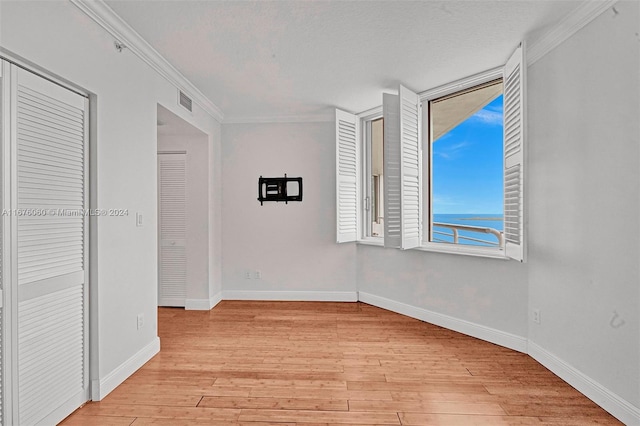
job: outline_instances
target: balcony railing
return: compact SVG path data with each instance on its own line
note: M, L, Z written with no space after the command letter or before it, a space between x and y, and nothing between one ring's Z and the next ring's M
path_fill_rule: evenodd
M434 222L433 225L433 241L452 243L451 242L442 238L443 237L449 237L453 239L453 244L464 244L464 241L472 241L478 244L473 245L480 245L492 247L496 247L502 249L504 246L504 237L502 232L493 228L472 226L446 223ZM482 234L489 234L495 236L497 240L489 239L491 240L461 235L458 231L467 231ZM449 232L441 231L435 229L436 227L441 228L446 228ZM481 237L482 235L477 236Z

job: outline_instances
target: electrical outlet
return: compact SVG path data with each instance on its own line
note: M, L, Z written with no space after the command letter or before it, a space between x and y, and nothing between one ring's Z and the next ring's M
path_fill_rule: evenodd
M143 327L144 323L144 315L142 314L138 314L137 317L137 329L139 330Z
M257 270L256 270L254 274L255 279L259 280L260 278L261 280L261 271Z
M539 324L541 323L541 319L540 310L538 309L534 309L532 312L532 319L534 323Z
M244 278L246 279L250 279L252 278L252 274L250 270L245 270L244 273Z

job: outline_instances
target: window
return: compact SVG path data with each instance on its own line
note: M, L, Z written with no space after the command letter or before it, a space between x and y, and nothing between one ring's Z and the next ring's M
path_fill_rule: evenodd
M373 238L382 240L384 233L384 139L383 135L384 127L384 120L381 116L381 110L362 120L364 170L364 179L362 183L365 191L364 198L364 210L363 214L364 220L363 238Z
M418 94L400 85L397 95L383 94L382 116L368 113L357 116L340 111L336 111L338 242L375 238L383 228L384 246L405 249L420 249L513 258L524 261L523 181L524 173L524 53L521 45L503 68L490 71ZM478 220L471 214L488 215L492 226L476 226L459 221L441 221L446 201L440 196L443 191L452 194L451 183L466 173L448 170L442 159L464 147L454 136L461 128L483 137L473 143L484 143L475 154L476 166L487 163L489 167L484 171L492 182L467 191L465 203L475 203L465 214L467 220ZM495 188L484 196L492 202L483 207L470 194L484 190L488 186ZM455 165L460 171L469 166L459 161ZM485 238L472 237L469 232L485 234ZM491 123L492 129L474 121ZM479 153L485 154L491 161L484 161ZM473 183L474 178L467 178L467 187ZM380 140L380 127L384 136ZM360 164L362 154L366 160ZM361 172L366 178L360 181Z
M503 243L503 85L501 78L427 101L429 113L427 126L428 154L431 172L430 181L430 225L426 238L428 242L502 248Z

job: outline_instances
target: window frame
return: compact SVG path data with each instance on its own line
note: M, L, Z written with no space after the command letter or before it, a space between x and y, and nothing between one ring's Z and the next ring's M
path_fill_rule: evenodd
M360 237L356 242L384 246L384 235L372 236L372 204L371 197L372 185L371 181L372 161L371 129L373 121L383 118L382 105L356 115L360 124L362 168L360 185L363 190L362 192L363 196L359 213L362 218L361 222Z
M432 208L431 204L432 196L432 157L430 139L430 129L429 125L424 125L422 134L423 154L422 168L423 182L422 188L423 194L423 231L420 249L425 251L438 252L500 258L507 258L503 248L473 246L460 244L451 244L428 241L433 231ZM418 93L422 107L422 123L429 123L429 102L433 100L472 88L499 79L504 79L504 65L434 88ZM504 171L504 152L502 167Z

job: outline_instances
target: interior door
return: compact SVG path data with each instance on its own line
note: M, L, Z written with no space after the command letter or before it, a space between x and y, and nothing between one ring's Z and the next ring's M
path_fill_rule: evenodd
M186 299L187 264L186 255L186 153L158 153L159 199L159 277L158 300L159 306L175 306L184 307Z
M13 424L56 424L88 399L87 252L88 219L85 215L87 200L87 98L16 66L11 65L11 204L14 209L11 213L12 253L12 286L16 289L14 303L16 307L13 319L15 334L13 354L16 381L13 386Z
M7 294L4 290L7 273L7 269L5 266L5 259L7 256L5 232L5 227L8 228L9 218L3 214L0 218L0 425L5 425L4 419L6 415L6 407L8 402L6 396L6 370L7 372L6 352L7 348L5 342L8 341L6 330L6 323L7 309L5 309L5 298ZM10 188L7 184L8 180L5 175L6 165L9 165L7 153L10 137L9 128L7 124L8 120L4 113L9 110L9 79L10 68L9 64L0 59L0 206L3 210L8 203L6 198Z

